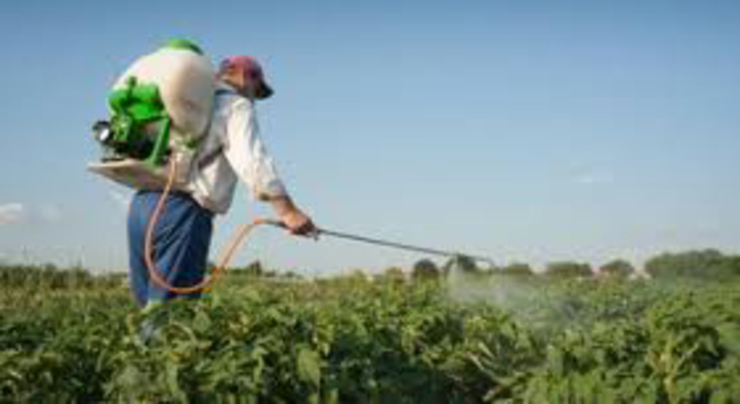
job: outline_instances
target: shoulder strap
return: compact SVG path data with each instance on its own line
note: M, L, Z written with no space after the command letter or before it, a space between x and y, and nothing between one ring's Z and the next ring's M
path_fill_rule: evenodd
M207 153L202 156L199 160L197 164L198 169L201 170L210 165L220 156L223 150L223 146L219 144L219 146ZM226 95L230 95L239 96L239 94L234 91L230 89L224 88L218 88L215 93L215 97L218 97ZM210 120L206 132L210 132L211 121Z
M201 170L207 167L214 162L221 154L224 146L220 145L205 155L199 160L197 165L199 170Z
M215 94L216 97L224 95L232 95L239 96L239 94L235 91L231 89L225 88L217 88Z

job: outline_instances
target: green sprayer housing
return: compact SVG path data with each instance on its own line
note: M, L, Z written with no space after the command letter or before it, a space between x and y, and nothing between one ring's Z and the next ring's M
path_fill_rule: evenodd
M119 153L138 158L145 161L152 166L157 166L161 165L167 152L170 134L171 120L162 101L158 87L152 84L139 83L135 77L130 77L123 88L113 91L109 97L109 104L113 112L110 123L112 135L111 146ZM157 133L152 133L152 127L158 127Z

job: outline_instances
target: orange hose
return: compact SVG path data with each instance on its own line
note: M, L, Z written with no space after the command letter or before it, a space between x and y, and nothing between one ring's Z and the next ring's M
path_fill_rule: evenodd
M162 212L163 212L166 204L166 200L170 192L176 176L176 168L174 158L170 164L168 179L162 194L149 220L145 238L145 262L149 272L151 280L158 286L168 291L180 294L185 294L197 292L205 289L214 282L217 277L223 272L242 241L251 231L254 227L270 222L263 219L257 219L247 225L242 225L229 244L218 265L211 268L211 274L198 284L185 287L179 287L170 285L164 278L152 257L153 249L153 238L154 230Z

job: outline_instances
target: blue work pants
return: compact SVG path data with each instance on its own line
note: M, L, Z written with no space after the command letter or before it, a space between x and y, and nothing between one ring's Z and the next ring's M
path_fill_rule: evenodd
M185 193L176 192L169 195L164 209L155 227L153 238L153 260L160 271L161 276L171 285L179 287L188 287L199 283L204 279L213 226L213 213L199 205L192 197ZM163 302L176 297L198 298L201 292L180 295L157 286L151 279L145 260L145 238L149 220L162 194L160 191L139 191L134 196L131 203L128 219L128 229L130 282L136 304L142 308L151 303Z

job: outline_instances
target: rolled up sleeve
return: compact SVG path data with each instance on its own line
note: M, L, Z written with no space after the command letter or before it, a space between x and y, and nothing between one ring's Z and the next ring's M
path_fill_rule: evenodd
M248 185L254 198L264 200L279 196L287 195L287 191L282 181L279 177L273 160L269 155L259 135L259 130L251 100L241 99L233 104L228 118L226 138L224 142L224 154L238 177Z

